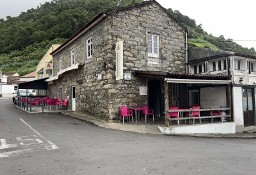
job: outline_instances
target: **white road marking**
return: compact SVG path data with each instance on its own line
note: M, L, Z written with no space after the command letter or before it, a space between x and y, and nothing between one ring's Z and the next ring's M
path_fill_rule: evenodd
M19 154L27 152L31 152L33 150L31 149L24 149L22 150L18 150L12 151L1 153L0 154L0 158L5 158L9 157L14 154Z
M45 148L48 150L60 149L56 146L58 145L56 145L50 141L48 140L37 131L31 126L21 118L19 119L27 126L35 133L40 137L46 140L46 142L48 142L50 146L49 148L49 146Z
M0 149L5 149L17 147L17 145L15 144L7 144L6 140L4 139L0 139L0 144L1 142Z
M20 136L22 137L17 137L16 140L20 142L20 145L25 146L23 145L27 145L40 144L44 142L39 139L28 139L27 136Z

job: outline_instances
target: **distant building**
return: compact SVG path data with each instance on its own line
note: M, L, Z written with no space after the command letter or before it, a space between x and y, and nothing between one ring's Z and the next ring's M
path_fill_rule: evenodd
M38 64L36 70L36 79L40 79L50 77L52 74L52 57L51 52L52 52L57 49L60 45L59 44L55 44L51 46L43 57Z

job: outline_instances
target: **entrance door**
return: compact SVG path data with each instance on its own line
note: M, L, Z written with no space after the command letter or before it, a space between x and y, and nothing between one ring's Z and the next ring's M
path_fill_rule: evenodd
M254 107L253 92L254 92L253 89L243 89L243 108L244 120L244 124L245 126L249 126L254 125Z
M72 86L71 89L72 93L71 91L71 96L72 98L71 97L72 103L72 111L76 111L76 93L75 86Z
M161 117L161 114L163 114L163 110L164 104L162 95L161 90L161 81L159 80L149 80L148 85L148 101L149 107L150 109L154 109L156 118L157 117Z

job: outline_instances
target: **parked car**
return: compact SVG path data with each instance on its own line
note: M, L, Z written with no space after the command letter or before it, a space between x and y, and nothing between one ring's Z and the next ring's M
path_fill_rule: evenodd
M35 95L35 90L25 89L19 89L14 93L13 94L13 103L16 104L18 99L18 97L33 96Z

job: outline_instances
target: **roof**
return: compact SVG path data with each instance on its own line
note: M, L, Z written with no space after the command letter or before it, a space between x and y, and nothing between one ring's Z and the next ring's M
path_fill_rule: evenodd
M168 72L158 71L147 71L135 70L134 72L134 76L139 77L157 78L161 79L165 78L169 78L186 79L199 79L206 80L204 79L213 80L230 80L231 78L231 76L225 75L221 75L203 74L195 74L177 73Z
M44 81L48 78L42 78L44 79L40 79L26 82L20 83L19 82L18 88L21 89L34 89L43 90L47 90L48 83Z
M26 78L35 77L36 75L36 71L29 73L23 76L22 77L22 78Z
M19 76L21 76L17 73L16 73L11 76L16 76L14 77Z
M203 48L189 47L189 59L188 64L193 64L205 61L221 58L223 57L236 56L244 57L249 58L256 59L256 56L240 53L233 52L229 51L219 50L218 51L210 49Z
M51 53L52 55L56 54L60 51L62 50L70 44L72 43L78 38L89 30L95 26L99 24L105 19L109 16L113 16L115 14L119 12L126 11L136 8L140 8L145 6L155 4L161 8L168 16L169 17L182 27L186 32L187 30L185 26L184 26L175 19L168 11L157 2L154 0L150 0L152 1L143 1L145 2L129 5L131 6L124 7L110 11L105 13L101 13L96 16L89 22L77 32L74 34L66 41L59 47L54 51Z

